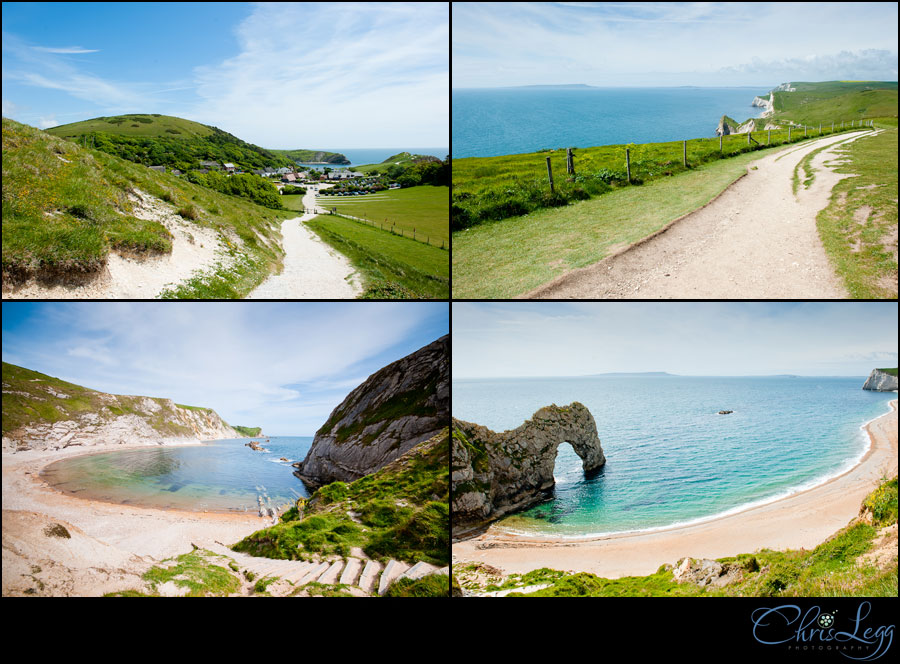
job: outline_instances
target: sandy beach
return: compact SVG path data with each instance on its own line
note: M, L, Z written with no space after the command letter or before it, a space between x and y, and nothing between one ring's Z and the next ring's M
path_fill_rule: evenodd
M486 563L508 574L525 572L543 567L574 572L583 571L609 578L652 574L662 565L687 556L713 559L764 549L813 548L844 526L858 514L863 500L881 480L897 474L897 433L898 429L897 400L892 400L891 410L865 426L871 441L869 450L855 467L823 484L779 500L706 522L645 533L622 534L582 540L539 539L512 534L495 524L480 536L453 543L453 564L475 562Z
M100 452L139 448L148 445L117 445L70 448L58 451L28 451L2 455L2 588L4 596L19 595L40 581L41 594L90 596L138 587L140 575L157 561L192 551L192 544L202 547L218 542L228 545L265 526L267 522L258 516L151 509L82 499L53 490L40 477L40 471L49 464L60 459ZM70 534L69 538L48 536L44 530L61 524Z

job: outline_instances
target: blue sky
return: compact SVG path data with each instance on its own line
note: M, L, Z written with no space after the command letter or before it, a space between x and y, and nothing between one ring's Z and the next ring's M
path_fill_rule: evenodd
M261 426L268 435L313 435L347 394L377 370L449 333L448 304L440 303L2 303L2 360L84 386L109 393L171 398L178 403L213 408L230 424Z
M457 378L588 375L597 373L662 371L684 375L774 375L778 374L866 376L876 367L897 367L897 303L629 303L625 302L577 303L457 303L453 303L453 377Z
M222 3L3 3L3 116L41 128L102 116L129 113L157 113L177 116L216 126L254 144L275 148L370 148L443 146L449 143L449 11L446 3Z
M897 80L897 3L594 3L457 3L453 4L452 48L454 88L580 83L599 86L775 86L783 82L837 80Z

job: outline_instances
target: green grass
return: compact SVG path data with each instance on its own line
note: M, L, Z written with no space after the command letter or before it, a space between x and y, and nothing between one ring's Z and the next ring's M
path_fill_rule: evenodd
M98 276L112 251L128 256L150 256L171 251L171 237L162 224L135 219L127 193L137 189L169 202L174 210L184 210L195 225L216 231L230 255L233 267L220 266L165 293L170 297L209 297L238 298L248 293L280 266L282 255L278 240L281 221L295 213L267 209L241 198L225 195L96 150L84 149L74 143L4 118L2 132L3 158L2 207L2 265L4 285L17 285L33 277L44 283L78 283Z
M369 557L383 560L394 559L416 562L422 560L442 567L449 562L449 437L446 430L374 473L349 484L338 482L319 488L304 504L302 518L297 510L283 516L283 523L255 532L231 548L253 555L285 559L299 559L325 555L348 555L351 547L360 546ZM357 514L358 523L349 517L350 510Z
M449 297L449 252L351 220L332 215L320 215L304 223L324 241L346 256L363 277L365 290L362 298L411 299L445 299Z
M373 164L354 166L352 170L360 172L367 173L376 170L382 173L391 165L398 165L402 167L410 166L426 156L403 152L389 157L379 164Z
M156 594L158 586L171 581L176 585L188 589L187 596L221 596L240 591L241 585L240 579L226 568L216 564L222 558L209 551L198 549L190 553L162 561L162 564L151 568L142 577L150 586L151 594Z
M848 163L835 167L837 173L851 173L859 176L844 179L833 187L829 205L817 215L817 226L827 254L853 299L895 299L897 295L898 266L897 261L897 192L898 188L897 167L898 133L896 128L889 128L879 135L861 138L840 149L839 154L846 154L849 158Z
M244 436L249 437L258 437L261 433L261 427L247 427L235 425L231 427Z
M877 370L896 377L897 375L898 377L898 368L882 368Z
M463 587L478 592L546 584L550 586L524 595L531 597L558 596L740 596L795 597L828 596L897 596L897 557L885 567L860 562L857 558L871 549L878 529L897 523L897 477L882 483L864 502L864 507L872 517L872 524L856 520L812 550L762 551L719 559L721 564L741 568L741 578L722 588L675 582L671 565L664 565L653 575L608 579L587 573L572 574L544 568L521 575L514 575L483 585L472 579L471 574L479 570L479 565L471 564L454 569ZM508 596L523 596L522 592L513 592Z
M450 584L449 577L441 574L432 574L420 579L414 580L404 578L399 580L392 584L384 596L387 597L450 597Z
M598 198L526 215L482 224L453 234L453 298L509 298L529 291L570 270L596 263L617 248L626 246L649 235L673 220L706 204L744 173L748 163L769 154L765 151L742 154L732 159L716 161L695 169L639 187L625 187Z
M271 153L287 157L296 162L308 163L325 162L331 163L338 168L349 162L345 155L340 153L303 149L283 150L285 149L267 149Z
M377 224L379 228L389 230L393 227L396 232L439 246L447 247L449 243L449 187L424 185L402 189L387 190L363 196L329 196L323 195L317 198L317 204L326 209L336 208L339 214L362 218Z

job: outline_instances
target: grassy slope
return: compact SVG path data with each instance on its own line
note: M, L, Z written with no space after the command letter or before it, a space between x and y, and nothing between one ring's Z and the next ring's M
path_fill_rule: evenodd
M879 117L897 117L898 94L897 82L863 81L859 82L831 81L815 83L791 83L797 90L793 92L778 91L774 93L775 118L813 125L856 121Z
M329 215L319 215L306 223L321 239L346 256L365 279L363 298L419 299L445 299L449 297L449 252L441 249L378 229L364 223Z
M428 238L429 243L439 246L449 244L449 187L423 185L402 189L387 190L364 196L320 196L317 200L318 204L327 209L336 206L338 213L367 219L377 223L383 228L394 226L402 231L415 232L418 239Z
M403 152L389 157L379 164L373 164L354 166L351 170L365 173L375 170L382 172L388 167L395 164L405 167L413 164L422 159L429 159L431 156L420 155L407 152Z
M104 421L126 414L135 414L144 418L156 430L165 435L194 435L190 429L172 420L164 399L136 396L110 395L77 385L27 369L3 362L2 367L3 398L2 403L2 432L5 436L26 425L51 424L58 421L74 419L85 413L97 413ZM142 403L146 398L154 401L164 409L155 413L146 411ZM210 409L186 406L181 407L208 412ZM49 389L64 396L57 396L47 390Z
M350 162L344 154L324 151L301 149L286 150L280 149L267 149L271 153L288 157L296 162L311 163L315 161L329 161L337 167Z
M545 568L532 571L524 575L514 575L483 586L467 579L478 567L471 565L462 567L458 573L464 588L485 591L550 583L548 588L525 594L532 597L545 596L776 596L784 597L809 596L897 596L898 581L896 547L892 562L883 567L859 561L859 556L871 549L879 529L897 523L897 478L885 482L868 497L863 506L872 516L872 524L858 519L812 550L773 551L768 549L718 560L724 565L737 565L743 570L741 579L723 588L698 587L692 583L675 583L670 565L664 565L654 575L608 579L587 573L570 574Z
M235 425L231 425L237 432L244 436L249 437L256 437L260 436L262 430L261 427L248 427Z
M125 194L136 188L169 202L176 211L193 205L200 215L195 224L216 230L230 243L238 268L206 275L173 292L173 296L238 298L251 290L280 265L282 254L277 247L281 220L295 214L291 211L277 212L243 199L226 195L97 151L81 148L74 143L4 118L2 132L3 157L2 260L4 282L20 282L30 277L68 280L81 275L93 275L102 270L109 252L116 251L125 255L147 256L171 251L170 233L159 223L140 220L130 215L132 207ZM235 246L234 238L242 240L242 246Z
M762 157L765 153L753 152L731 159L714 162L693 170L640 187L621 188L601 197L560 208L541 210L529 215L487 223L453 234L453 294L455 298L509 298L528 291L572 269L593 264L606 256L614 249L637 241L677 218L704 205L745 172L747 163Z
M449 563L449 437L447 429L378 471L349 484L337 482L321 487L303 504L285 513L280 524L253 533L232 547L236 551L273 558L299 559L316 555L349 555L351 547L361 547L370 558L386 560L392 558L409 562L425 561L442 567ZM357 520L350 517L350 511L358 515Z
M45 130L51 134L62 137L71 138L95 131L100 131L129 136L155 136L185 138L205 137L213 134L213 129L205 125L178 117L153 114L134 114L130 115L102 117L54 127ZM176 130L177 134L165 130Z
M898 222L897 205L898 177L897 173L898 133L896 128L890 128L876 136L860 138L839 151L849 157L848 163L840 165L835 170L840 173L851 173L858 176L844 179L833 188L829 205L817 215L817 226L827 253L836 270L843 280L852 298L859 299L877 298L896 299L898 291L897 226Z

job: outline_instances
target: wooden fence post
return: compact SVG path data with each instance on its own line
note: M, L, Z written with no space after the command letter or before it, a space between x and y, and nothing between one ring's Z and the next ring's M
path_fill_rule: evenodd
M723 138L721 134L719 137L719 147L720 153L722 150L722 142Z
M683 165L686 169L687 166L686 151L686 140L684 140L683 143Z
M551 192L552 194L554 191L554 185L551 166L551 161L549 156L546 157L546 161Z
M567 148L566 154L567 172L569 174L574 175L574 159L573 154L571 148Z
M819 129L819 135L821 135L822 131L822 126L820 122Z
M771 131L772 130L768 130L767 133L767 146L770 145Z
M807 137L807 129L808 129L806 125L804 125L804 137Z
M791 134L792 126L789 125L789 131L788 138L788 142L790 142L791 138Z
M627 180L630 185L631 183L630 158L630 151L627 147L625 151L626 153L626 164Z
M831 132L833 135L834 131L834 122L832 122L831 128Z

